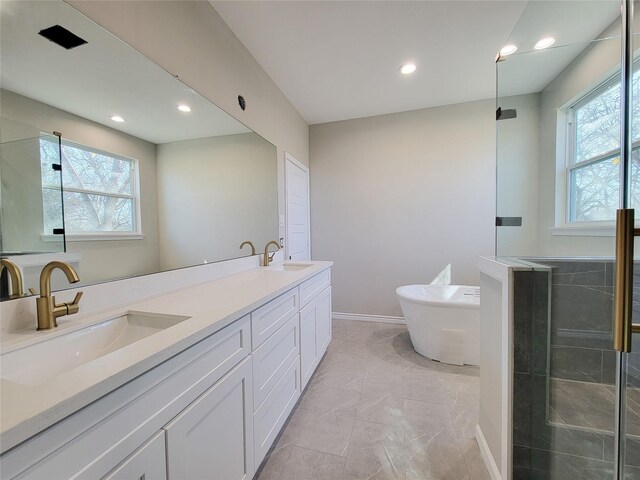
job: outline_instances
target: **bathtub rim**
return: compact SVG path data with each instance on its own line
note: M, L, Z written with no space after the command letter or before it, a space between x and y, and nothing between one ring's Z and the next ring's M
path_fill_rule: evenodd
M400 301L404 300L410 303L439 307L468 309L473 310L480 308L480 297L477 297L478 301L473 303L456 301L457 300L429 300L412 296L402 292L401 289L405 289L408 287L430 287L436 289L439 287L447 287L470 288L479 289L479 286L467 285L460 285L456 284L448 285L413 284L412 284L403 285L396 288L396 295Z

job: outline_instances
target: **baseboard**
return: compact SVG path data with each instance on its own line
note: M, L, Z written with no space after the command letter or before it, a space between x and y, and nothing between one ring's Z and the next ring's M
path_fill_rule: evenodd
M479 447L483 460L492 479L493 480L501 480L501 476L498 468L492 455L483 433L481 429L479 423L476 427L476 432L475 437Z
M363 321L385 323L402 324L406 324L404 317L386 316L377 315L357 314L346 313L336 312L332 312L332 318L338 320L346 320Z

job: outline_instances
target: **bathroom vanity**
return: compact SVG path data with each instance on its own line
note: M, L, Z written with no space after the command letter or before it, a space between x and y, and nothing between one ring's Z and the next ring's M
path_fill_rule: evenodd
M52 479L56 478L251 479L279 433L331 341L331 262L307 262L252 269L108 310L90 311L65 321L51 333L30 330L4 336L0 372L2 376L1 478ZM68 354L57 367L56 351L82 353L83 335L102 341L109 332L102 327L116 320L124 325L112 336L124 336L152 325L165 327L123 346L103 354L98 352L75 365Z

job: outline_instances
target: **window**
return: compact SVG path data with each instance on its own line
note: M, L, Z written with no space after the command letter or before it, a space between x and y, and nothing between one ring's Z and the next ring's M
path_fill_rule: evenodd
M618 74L568 108L566 112L568 141L567 156L567 183L568 197L566 217L569 223L586 222L610 222L614 220L620 197L620 79ZM640 96L640 70L635 69L632 84L634 101L632 124L632 158L630 187L631 197L631 206L640 206Z
M137 161L132 159L101 151L69 142L63 140L61 150L63 197L65 233L72 238L77 235L80 239L134 237L140 233L139 220L139 202L137 196ZM51 168L51 163L59 163L58 144L42 136L40 142L40 149L44 211L44 227L46 235L51 232L55 215L60 203L59 186L56 180L56 173Z

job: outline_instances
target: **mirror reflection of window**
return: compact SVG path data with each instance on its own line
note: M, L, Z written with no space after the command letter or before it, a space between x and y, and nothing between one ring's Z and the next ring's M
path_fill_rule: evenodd
M138 195L136 186L137 170L137 161L76 144L63 140L61 148L65 229L67 235L107 232L122 232L139 233ZM51 232L53 227L50 222L55 220L55 214L60 211L60 197L56 193L59 189L55 182L55 174L50 167L57 157L58 145L42 137L40 143L43 198L45 211L44 220L44 232Z

